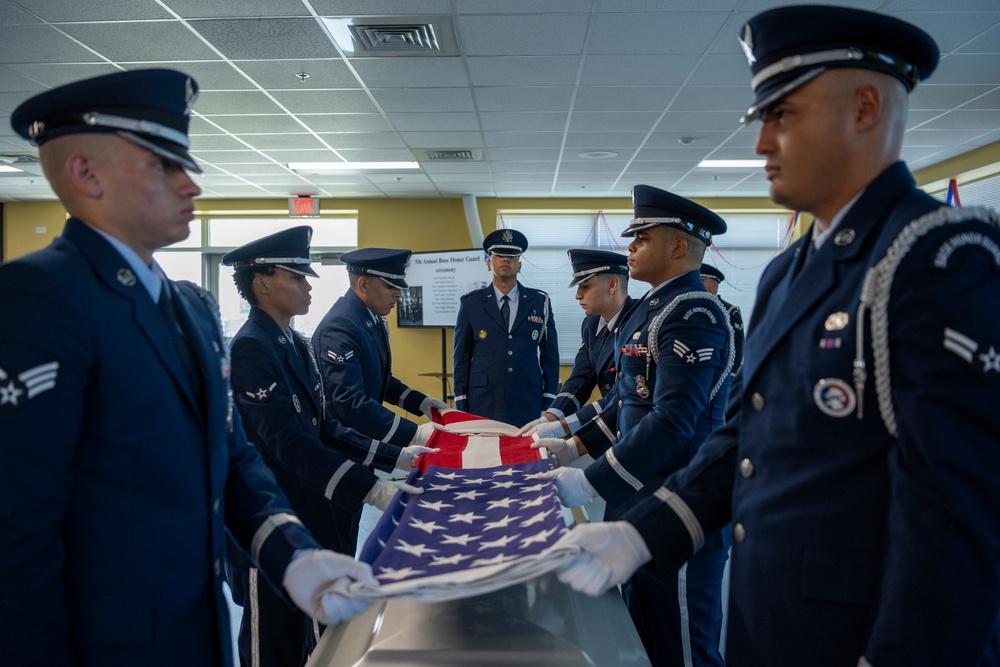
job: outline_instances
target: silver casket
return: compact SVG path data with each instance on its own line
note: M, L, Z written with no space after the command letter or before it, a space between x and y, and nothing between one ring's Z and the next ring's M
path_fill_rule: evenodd
M617 589L595 598L575 592L550 574L498 591L461 600L431 603L400 599L373 603L365 612L347 622L327 628L306 667L436 666L449 665L475 666L540 665L649 667L650 663Z

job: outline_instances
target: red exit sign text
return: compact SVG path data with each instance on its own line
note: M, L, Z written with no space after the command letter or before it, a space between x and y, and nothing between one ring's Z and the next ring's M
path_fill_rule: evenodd
M316 217L320 215L320 209L319 200L309 197L289 198L289 214L293 217Z

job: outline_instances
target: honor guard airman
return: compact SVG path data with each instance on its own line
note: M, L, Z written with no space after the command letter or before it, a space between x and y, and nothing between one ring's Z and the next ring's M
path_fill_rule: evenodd
M632 278L650 283L654 287L622 315L615 343L617 380L603 404L617 406L617 429L612 435L604 425L588 424L570 440L596 457L586 469L561 468L555 472L561 499L568 505L582 504L596 494L607 502L605 519L613 519L657 490L667 476L691 460L711 431L722 424L733 362L733 336L726 309L701 283L700 266L713 236L726 233L726 222L713 212L683 197L644 184L633 187L634 218L621 236L630 237L628 264ZM708 534L705 547L689 560L682 572L670 572L661 579L641 570L622 588L626 602L653 665L683 665L690 659L701 665L723 665L719 649L722 623L721 582L728 551L723 533Z
M899 155L906 124L907 93L938 65L938 46L926 32L893 16L843 7L799 6L770 9L748 20L738 36L750 63L755 100L745 117L762 121L755 150L764 157L773 201L814 215L812 228L764 269L726 424L705 442L694 461L616 523L572 532L566 541L585 551L561 576L577 588L597 593L652 558L657 572L671 572L703 544L704 536L731 522L733 543L726 659L730 667L1000 665L1000 484L1000 431L995 410L1000 401L1000 215L986 208L950 208L918 189Z
M152 256L157 249L186 239L199 189L187 173L200 171L189 153L188 125L198 86L192 78L174 70L150 69L119 72L57 87L30 98L15 109L10 119L16 133L38 145L42 168L69 216L62 235L46 248L0 266L0 503L4 507L0 527L0 616L5 664L199 667L233 665L229 610L223 590L226 535L230 535L256 566L302 610L323 623L336 622L365 608L334 591L323 593L330 582L374 581L368 566L322 548L302 524L257 451L248 443L229 391L230 363L214 298L193 284L169 280Z
M323 318L313 335L312 340L324 382L328 415L337 422L370 437L370 448L359 459L365 465L387 471L397 467L407 469L422 451L434 428L429 422L419 425L389 410L383 403L395 405L410 413L430 416L432 408L445 409L448 404L410 388L392 374L392 361L386 317L398 301L402 289L406 289L405 272L411 254L410 250L367 248L343 254L341 260L349 273L350 287L343 297L338 299Z
M573 417L589 400L595 388L604 396L609 393L617 375L615 364L615 333L621 314L632 306L633 300L628 294L628 272L627 257L619 253L594 249L570 249L568 253L573 271L570 288L576 287L576 297L584 311L585 317L581 325L581 344L574 361L572 372L560 389L559 393L542 417L525 425L521 431L543 437L560 437L575 433L581 420Z
M366 502L384 510L397 488L341 453L351 447L370 449L370 439L327 418L323 381L310 340L291 326L292 317L307 314L311 302L309 277L319 278L311 266L309 245L312 229L301 225L258 239L224 255L222 263L235 268L234 281L238 291L251 307L249 317L231 342L232 386L236 404L249 438L277 478L298 516L323 547L352 556L355 552L357 515ZM233 599L244 608L238 644L242 664L263 667L303 666L318 641L318 629L307 615L288 605L239 549L228 550Z
M462 297L454 334L454 380L456 408L481 416L517 426L537 419L555 398L559 382L559 356L555 325L548 296L545 292L524 286L516 279L521 267L520 257L528 247L527 237L515 230L499 229L486 236L483 247L493 279L489 286L467 293Z
M739 307L726 301L718 296L718 289L720 284L725 281L725 275L715 266L708 264L703 264L700 271L702 282L708 291L718 297L720 302L727 311L734 334L734 365L731 374L735 376L742 364L743 354L743 347L745 336L744 325L741 311Z

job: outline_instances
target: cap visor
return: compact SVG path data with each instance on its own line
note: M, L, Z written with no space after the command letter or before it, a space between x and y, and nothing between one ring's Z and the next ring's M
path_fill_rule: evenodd
M827 67L816 67L793 79L784 85L772 90L756 99L754 103L749 107L745 115L741 116L740 123L745 125L759 118L762 111L789 93L826 71Z
M405 280L392 280L382 277L380 277L385 283L392 287L400 289L406 289L409 287Z
M635 225L631 225L621 232L620 237L632 237L639 231L641 231L663 223L655 222L647 223Z
M149 140L127 131L118 131L117 134L128 140L149 150L158 155L181 165L190 172L201 174L202 170L188 153L180 147L167 147Z
M276 264L278 267L295 274L306 276L319 278L319 276L309 265L298 265Z

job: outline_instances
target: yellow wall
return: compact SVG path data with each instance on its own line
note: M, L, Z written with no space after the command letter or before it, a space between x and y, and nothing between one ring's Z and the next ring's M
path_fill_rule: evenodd
M359 211L359 247L406 247L416 252L472 248L461 198L449 199L326 199L321 202L321 210L346 209ZM441 395L440 379L420 375L441 370L441 331L434 329L396 329L395 318L390 317L394 374L413 388L435 396ZM66 216L58 202L9 202L4 204L4 261L10 260L47 245L62 229ZM477 198L478 213L484 234L496 228L497 210L535 210L568 209L629 211L632 203L627 198L531 199ZM1000 160L1000 147L998 143L914 173L919 184L926 185L933 180L955 176L962 182L963 173L980 177L994 173ZM272 215L287 215L287 200L199 200L196 205L200 214L208 215L210 211L268 212ZM717 199L700 198L695 201L716 210L783 210L764 198ZM446 329L447 369L451 368L452 329ZM811 220L802 215L795 236L805 229ZM563 367L560 373L565 380L571 369Z
M345 209L359 211L359 247L406 247L416 252L471 248L472 244L466 223L462 199L326 199L321 201L321 210ZM394 374L411 387L434 396L441 395L441 379L420 374L441 371L441 329L396 328L394 316L389 318ZM45 246L62 231L66 215L58 202L11 202L4 204L5 260L10 260ZM554 209L631 210L629 198L533 199L477 198L477 207L484 234L496 229L497 210L549 210ZM237 211L287 215L287 200L199 200L197 204L198 215L208 215L222 211L230 213ZM700 203L718 209L746 209L775 208L772 203L764 199L732 199L722 200L700 199ZM446 331L447 368L450 372L452 361L452 331L449 327ZM560 372L563 379L569 376L570 367L563 367ZM44 228L44 233L36 233L36 228Z
M10 203L3 204L4 210L3 241L4 255L3 260L8 261L48 245L57 236L61 234L66 218L65 210L57 200L50 202Z

